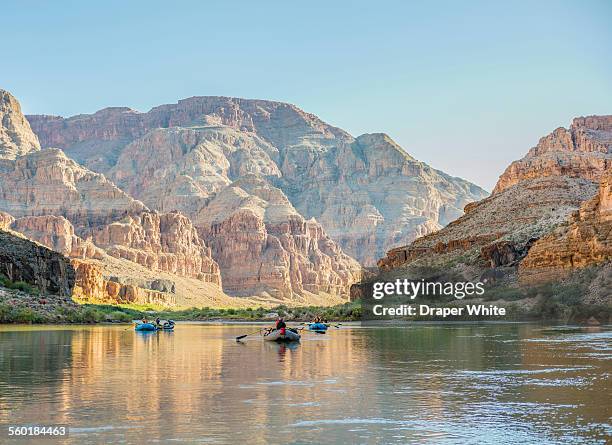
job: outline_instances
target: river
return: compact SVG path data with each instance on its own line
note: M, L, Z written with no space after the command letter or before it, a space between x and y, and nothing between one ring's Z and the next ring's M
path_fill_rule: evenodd
M125 325L71 326L0 326L0 443L12 443L7 436L7 425L67 425L71 430L62 443L75 444L121 443L227 444L246 443L359 443L364 444L449 443L509 444L606 443L611 434L612 327L585 328L514 323L484 324L415 323L404 327L375 327L343 326L322 335L307 332L299 345L270 344L252 336L237 344L234 337L258 329L254 325L178 323L175 332L137 333ZM47 438L31 438L28 443L54 443Z

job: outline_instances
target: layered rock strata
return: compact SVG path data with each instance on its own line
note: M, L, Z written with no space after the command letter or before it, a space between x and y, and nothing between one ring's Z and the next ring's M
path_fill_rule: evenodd
M514 251L526 252L525 247L536 239L548 233L551 228L566 221L569 215L579 207L583 201L590 198L597 191L597 186L589 181L574 178L546 177L525 182L493 195L466 209L466 214L439 231L418 239L409 245L391 250L377 263L382 270L392 269L426 256L444 254L460 255L465 252L475 249L483 260L490 262L492 253L498 243L503 242L511 244ZM521 259L519 255L513 261Z
M612 260L612 172L608 172L606 177L602 179L599 191L593 198L583 203L579 210L573 213L569 221L537 241L519 266L519 277L522 282L527 283L542 282L566 277L572 270L605 263Z
M547 136L541 138L538 144L530 150L526 156L520 160L513 162L500 177L493 193L500 192L516 184L526 180L548 176L561 176L586 179L592 182L598 183L604 174L612 169L612 115L605 116L592 116L575 118L568 130L560 127Z
M90 241L84 240L75 234L74 227L66 218L60 216L47 215L43 216L23 217L13 221L9 226L11 229L24 235L28 238L34 240L47 247L68 257L79 258L102 259L104 256L104 252Z
M0 227L18 232L68 257L80 259L79 265L96 263L97 270L103 270L111 255L144 266L153 271L167 273L174 277L188 277L220 287L220 273L209 249L200 238L188 218L181 214L149 212L145 206L122 191L100 174L92 172L70 159L59 149L40 150L36 136L31 131L28 123L21 113L18 102L7 93L0 95L3 118L1 124L0 153L10 154L0 158L0 211ZM134 268L125 263L126 276L110 276L106 273L98 279L110 282L103 287L90 288L81 281L76 281L82 297L85 291L100 296L103 288L109 292L105 300L153 302L171 304L175 297L155 294L156 290L166 294L176 291L175 282L167 279L142 280L133 278L127 271Z
M210 250L200 238L188 219L179 213L161 214L145 212L137 216L128 216L122 221L95 228L93 238L84 240L75 234L72 224L64 218L50 215L15 219L6 214L0 214L0 220L11 222L7 227L58 252L75 259L80 259L75 264L82 265L91 260L100 260L103 264L109 255L141 265L153 271L166 272L178 276L190 277L220 286L220 274L217 264L212 260ZM174 293L175 286L174 282L166 280L143 281L119 276L110 276L106 273L97 278L111 284L92 288L88 286L95 281L81 282L89 275L77 274L78 297L82 299L95 299L112 302L117 296L122 298L116 302L127 302L126 295L131 296L133 302L158 302L165 301L164 305L170 305L175 298L148 292L148 290ZM109 291L105 298L101 297L104 289ZM83 297L89 290L92 297L87 298ZM102 267L92 267L96 274Z
M170 307L176 305L176 297L172 294L144 288L133 284L125 284L107 279L104 272L103 268L96 264L75 259L71 261L75 271L76 283L73 293L74 297L83 302L88 302L99 303L152 305Z
M136 215L127 216L121 220L104 226L99 226L92 231L92 240L95 245L104 249L109 255L119 258L123 258L142 265L154 271L162 271L182 276L194 277L206 282L214 283L220 285L220 277L218 265L211 257L211 250L200 238L196 230L189 219L183 215L177 212L160 214L153 212L143 212Z
M316 294L323 293L339 296L348 296L350 285L361 277L361 267L357 262L342 252L338 245L327 236L321 226L314 220L307 221L296 211L282 192L256 176L247 176L235 182L230 186L224 189L196 216L195 220L221 268L225 292L241 296L265 293L277 298L293 298L294 294L302 295L306 292Z
M102 175L89 171L70 159L59 149L45 149L22 156L10 161L0 161L0 209L16 217L53 215L65 217L77 227L77 231L101 224L107 224L126 215L143 211L146 207L119 189Z
M450 253L456 256L469 251L476 252L477 256L492 267L516 265L527 256L530 249L538 245L535 241L547 235L555 227L565 223L572 214L578 210L583 203L597 194L599 181L612 170L612 116L592 116L585 118L575 118L569 130L559 128L544 138L521 160L514 162L502 175L491 196L479 202L466 206L464 215L437 232L418 239L409 245L391 250L377 263L382 270L391 270L425 256Z
M141 113L125 108L108 108L91 115L79 115L67 119L48 116L32 116L28 117L43 146L59 146L84 165L108 175L123 189L153 208L162 211L179 210L192 217L223 188L246 174L256 174L283 191L298 212L307 219L314 217L345 252L367 265L372 265L386 250L438 229L462 214L462 209L467 203L484 197L486 193L476 186L460 179L451 177L412 158L384 134L365 135L356 138L291 105L276 102L219 97L194 97Z

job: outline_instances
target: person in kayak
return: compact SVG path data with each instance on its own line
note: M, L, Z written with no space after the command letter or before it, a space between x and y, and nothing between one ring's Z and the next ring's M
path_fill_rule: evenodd
M286 324L283 319L284 318L279 317L276 322L275 325L275 329L281 331L281 335L285 335L286 331Z

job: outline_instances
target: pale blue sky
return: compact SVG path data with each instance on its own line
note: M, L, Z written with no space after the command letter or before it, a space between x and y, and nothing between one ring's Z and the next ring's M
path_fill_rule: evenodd
M544 135L559 126L567 126L575 115L612 114L612 1L419 2L397 1L340 2L326 1L192 1L151 1L49 2L4 2L0 8L3 61L0 71L0 87L11 91L21 102L25 112L67 115L92 112L107 106L127 106L143 111L157 105L196 95L220 95L288 101L355 135L367 132L386 132L415 157L451 174L469 179L490 190L508 162L520 157Z

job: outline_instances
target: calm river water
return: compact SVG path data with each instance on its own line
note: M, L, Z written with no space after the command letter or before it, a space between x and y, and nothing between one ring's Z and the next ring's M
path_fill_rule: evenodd
M233 337L258 329L250 325L223 325L179 323L174 333L140 334L125 326L51 326L36 327L0 326L0 443L12 443L7 437L7 425L61 424L70 426L70 435L61 443L80 444L125 443L225 444L254 443L363 443L435 443L521 444L530 443L606 443L612 433L612 328L547 327L525 324L416 324L399 328L372 328L351 326L330 330L327 335L305 334L301 344L290 346L266 343L256 337L237 344ZM27 443L54 443L42 438Z

